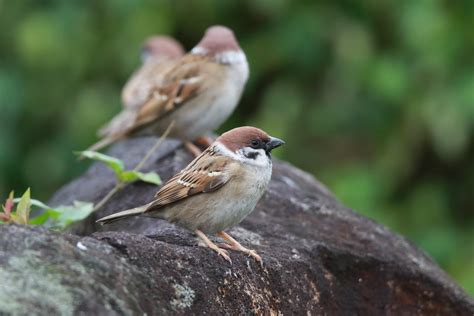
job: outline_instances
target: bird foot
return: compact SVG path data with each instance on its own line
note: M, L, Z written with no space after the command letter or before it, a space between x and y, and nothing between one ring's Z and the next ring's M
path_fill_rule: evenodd
M224 250L226 249L219 248L217 247L216 249L212 249L214 250L218 253L217 254L221 256L227 261L231 264L232 264L232 260L230 258L228 251Z
M198 157L202 152L198 147L191 142L188 141L183 143L185 147L193 156Z
M217 245L220 247L218 248L224 248L228 249L242 252L246 254L250 257L252 257L258 262L262 265L263 265L263 261L260 255L254 250L246 248L239 244L238 243L233 245L225 243L221 243Z
M263 261L259 254L254 250L249 249L243 246L233 238L229 235L223 231L222 231L217 234L227 242L228 243L220 244L220 247L233 250L240 251L245 253L249 256L254 258L263 268Z
M208 147L214 142L214 139L209 136L199 136L195 141L197 144L207 148Z
M201 241L197 245L209 248L210 248L215 251L218 255L222 257L232 265L232 261L227 250L223 249L219 247L210 240L204 233L199 230L194 231L201 239Z

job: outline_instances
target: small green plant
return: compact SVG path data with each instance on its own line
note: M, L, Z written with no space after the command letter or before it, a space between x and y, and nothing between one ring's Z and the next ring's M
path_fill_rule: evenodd
M98 152L90 151L83 151L78 153L83 157L102 162L115 173L117 182L115 187L96 205L90 202L74 201L72 205L63 205L53 208L38 200L31 198L31 193L29 187L25 192L21 198L14 198L14 191L10 192L9 196L2 208L3 212L0 215L0 224L9 223L14 223L26 225L40 225L45 226L51 229L62 230L73 223L82 220L101 207L117 192L127 184L138 180L157 185L160 185L162 182L158 174L154 172L143 173L138 170L142 164L139 164L134 170L125 170L124 162L118 159ZM31 206L38 208L38 212L30 219ZM141 162L145 163L146 159Z
M125 170L124 162L116 158L98 152L92 151L83 151L76 153L82 157L83 157L102 162L109 168L114 171L116 178L119 183L128 183L133 182L139 180L156 185L160 185L162 182L158 174L154 172L143 173L135 169L133 170Z
M28 189L23 195L19 201L15 211L14 208L14 193L15 192L11 191L5 203L2 207L4 213L0 213L0 223L7 223L12 222L20 224L28 224L30 209L31 205L30 200L30 189Z
M125 170L124 162L114 157L113 157L94 151L84 151L76 153L83 157L102 162L115 173L116 179L117 180L116 184L106 196L94 206L93 211L100 209L103 206L118 192L125 187L126 184L139 180L156 185L160 185L162 182L158 174L154 172L142 173L139 170L161 143L166 135L164 134L136 167L132 170Z
M60 206L53 208L38 200L31 198L30 189L27 189L21 198L14 198L14 191L10 192L9 196L2 208L4 213L0 213L0 223L14 223L26 225L42 225L52 229L62 230L72 223L82 220L88 216L93 210L93 203L87 202L74 201L72 205ZM33 206L39 209L37 215L31 218L30 219L32 205ZM14 208L15 204L17 205L15 211Z
M72 205L60 206L53 208L38 200L32 199L29 187L24 193L21 198L14 198L14 191L10 192L9 196L2 207L3 213L0 211L0 224L9 223L14 223L26 225L42 225L52 229L56 229L61 230L73 223L85 219L93 212L99 209L127 184L138 180L157 185L160 185L162 182L158 174L154 172L143 173L138 170L145 164L152 154L160 145L173 127L174 120L164 133L133 170L125 170L125 163L119 159L94 151L84 151L76 153L83 157L102 162L115 173L117 182L113 189L100 201L95 205L90 202L74 201ZM33 206L39 209L33 218L30 219L31 207ZM14 211L15 202L18 205Z

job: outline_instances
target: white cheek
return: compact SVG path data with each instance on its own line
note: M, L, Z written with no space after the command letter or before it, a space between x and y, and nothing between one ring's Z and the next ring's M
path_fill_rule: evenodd
M264 150L258 150L261 151L260 153L255 160L255 164L261 166L268 166L269 163L271 163L271 161L267 155L266 154Z
M271 159L267 156L265 151L262 149L254 149L250 147L246 147L237 151L235 153L229 150L224 146L218 142L214 145L215 150L231 158L246 164L258 167L263 167L267 168L272 166ZM255 152L259 154L253 159L247 158L248 154L252 152Z
M256 166L266 167L270 165L271 165L271 161L269 157L267 156L265 151L262 149L254 149L249 147L245 147L236 153L240 156L241 156L243 161L248 164ZM253 154L254 156L256 153L255 159L247 158L248 156Z

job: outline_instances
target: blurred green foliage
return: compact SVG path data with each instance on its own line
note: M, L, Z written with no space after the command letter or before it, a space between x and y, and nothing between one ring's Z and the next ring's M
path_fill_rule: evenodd
M328 185L345 204L405 235L429 253L470 293L474 292L474 1L460 1L375 1L315 1L263 0L231 1L124 1L113 0L53 1L0 1L0 199L5 199L12 188L19 192L31 186L38 198L45 199L61 185L84 170L84 164L77 163L72 151L87 148L95 139L95 130L120 109L120 89L139 62L139 48L143 39L152 34L162 33L174 35L189 49L198 41L207 27L214 24L223 24L233 28L250 62L251 76L240 106L221 131L243 124L256 125L287 141L277 155L312 173Z

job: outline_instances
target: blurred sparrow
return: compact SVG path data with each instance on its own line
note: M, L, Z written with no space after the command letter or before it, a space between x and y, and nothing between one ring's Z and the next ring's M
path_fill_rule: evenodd
M181 44L171 37L165 36L154 36L147 39L143 44L141 53L142 65L132 76L122 90L122 100L124 108L137 109L146 102L153 90L161 83L163 71L163 63L167 61L170 66L169 60L181 58L185 53Z
M214 250L226 260L231 262L228 252L224 248L241 251L253 257L258 261L262 262L261 257L253 250L247 249L223 231L239 223L253 210L265 191L270 180L272 171L271 150L285 143L281 140L270 136L260 129L252 127L239 127L224 133L199 156L192 161L187 167L173 177L157 192L153 201L145 205L107 216L97 221L101 223L108 223L131 216L141 215L163 219L177 224L193 231L200 237L206 246ZM213 243L205 234L216 234L227 242L220 247Z
M145 40L142 46L141 53L141 59L143 64L152 61L164 61L164 60L182 57L185 53L183 46L175 39L169 36L161 35L156 35L150 37Z
M249 69L245 54L241 49L232 31L224 26L213 26L208 29L200 42L187 54L180 58L162 62L156 69L156 76L151 89L145 89L147 93L145 101L135 107L126 108L119 114L105 127L100 132L100 136L104 138L90 148L96 150L108 145L122 138L135 134L162 134L173 121L175 126L170 133L170 137L178 138L188 143L196 138L216 129L230 116L239 101L249 74Z

